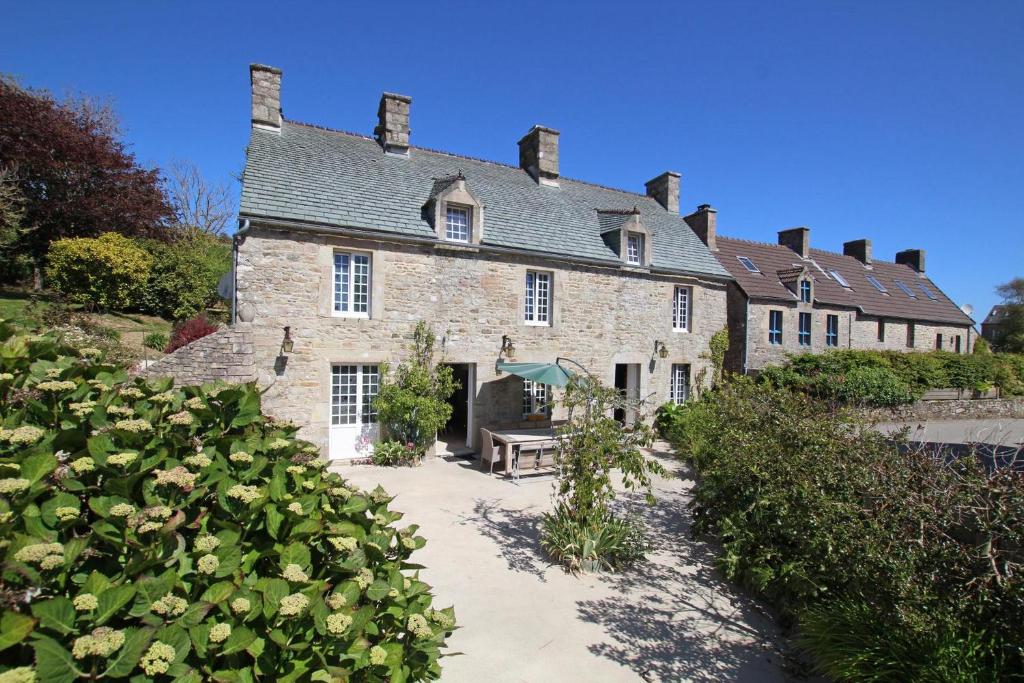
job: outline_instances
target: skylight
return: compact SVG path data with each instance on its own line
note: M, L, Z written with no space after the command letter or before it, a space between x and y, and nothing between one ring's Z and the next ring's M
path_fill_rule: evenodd
M934 301L938 299L935 294L923 283L918 283L920 288L929 299Z
M849 283L846 280L839 272L833 269L829 271L830 275L842 286L849 289L850 287Z
M737 256L737 258L740 262L749 272L756 273L760 272L753 262L746 256Z
M870 275L865 275L866 278L879 292L888 294L887 290L874 276Z
M917 298L911 289L900 280L895 280L896 285L906 294L913 299Z

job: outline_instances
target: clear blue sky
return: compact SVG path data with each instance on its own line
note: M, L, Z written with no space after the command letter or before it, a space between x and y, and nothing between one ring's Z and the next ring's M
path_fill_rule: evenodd
M870 237L878 258L890 259L899 248L926 248L929 272L958 303L973 303L978 321L997 299L992 287L1024 272L1024 1L792 1L612 3L502 2L234 3L229 2L9 2L0 29L0 69L59 94L71 90L109 97L122 117L127 138L141 162L161 166L174 157L195 160L209 177L226 177L242 169L249 124L248 63L263 62L284 68L283 107L288 118L370 134L381 90L412 95L412 143L515 164L518 138L535 122L560 129L562 174L642 192L644 181L667 169L681 171L683 210L707 202L719 209L719 233L771 242L780 227L810 226L812 246L840 251L843 240Z

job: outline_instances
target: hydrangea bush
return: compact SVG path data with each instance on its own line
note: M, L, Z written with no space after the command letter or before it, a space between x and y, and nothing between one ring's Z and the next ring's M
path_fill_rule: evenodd
M51 336L24 336L0 321L0 681L64 682L79 679L210 681L420 681L440 677L439 654L455 624L453 609L433 609L430 587L419 579L409 556L425 544L415 525L399 528L400 513L388 509L391 498L381 489L363 493L324 469L313 446L293 437L295 427L262 416L258 391L252 386L174 387L169 380L132 380L91 349L73 350Z

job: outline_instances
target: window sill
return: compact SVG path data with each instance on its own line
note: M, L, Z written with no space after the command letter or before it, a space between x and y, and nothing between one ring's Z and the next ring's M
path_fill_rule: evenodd
M438 241L434 246L435 250L442 251L446 251L472 253L477 253L480 251L479 247L471 243L465 242Z
M332 318L351 319L369 319L370 317L368 313L356 313L342 312L332 311L331 316Z
M673 333L690 333L690 330L687 328L674 328L672 329Z
M551 323L549 322L528 321L524 321L524 325L534 327L551 327Z

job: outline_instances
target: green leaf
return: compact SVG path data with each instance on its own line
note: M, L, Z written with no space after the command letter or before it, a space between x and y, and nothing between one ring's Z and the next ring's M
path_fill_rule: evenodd
M265 511L266 517L266 526L268 534L274 539L278 539L279 530L284 519L284 515L279 511L276 505L268 504Z
M94 616L94 620L97 625L101 625L113 616L127 603L136 595L136 589L132 584L111 587L104 591L98 598L98 607Z
M4 612L0 619L0 651L4 650L22 641L32 632L38 620L28 616L13 612Z
M41 683L69 683L82 674L76 669L72 655L58 643L49 637L39 636L34 641L32 646L35 652L36 674Z
M187 632L180 626L176 624L170 624L157 631L155 635L156 639L173 647L176 651L175 662L185 662L191 649L191 640Z
M379 579L374 581L368 589L366 594L369 599L374 601L378 601L386 597L390 590L389 584L382 580Z
M214 576L220 578L231 575L238 567L241 561L241 548L237 545L233 545L225 546L223 545L214 552L219 561L219 564Z
M186 627L194 626L200 623L206 616L212 608L212 604L207 602L196 602L189 605L185 613L181 616L179 620L182 625Z
M244 626L237 626L232 631L221 651L221 655L228 655L236 653L246 649L256 638L256 634Z
M226 600L235 592L236 588L233 583L226 581L221 581L210 586L202 595L200 599L208 603L218 604Z
M296 564L305 569L309 569L311 562L311 557L309 549L307 545L299 543L292 543L287 546L281 551L280 558L280 566L283 568L290 564Z
M107 434L101 434L87 438L87 451L96 461L102 464L106 464L107 454L115 450L114 444Z
M109 659L109 665L103 676L110 678L118 678L126 676L134 670L152 638L155 631L151 628L146 627L142 628L125 628L125 643Z
M57 597L48 600L33 602L31 606L32 613L40 620L40 627L57 631L63 636L74 631L76 613L71 600L65 597Z
M27 457L21 464L20 473L20 477L29 480L30 484L33 484L55 470L58 463L54 455L49 453L40 453Z
M277 611L281 599L290 593L289 583L282 579L262 579L263 585L262 589L257 584L257 590L260 590L264 596L264 615L269 618Z

